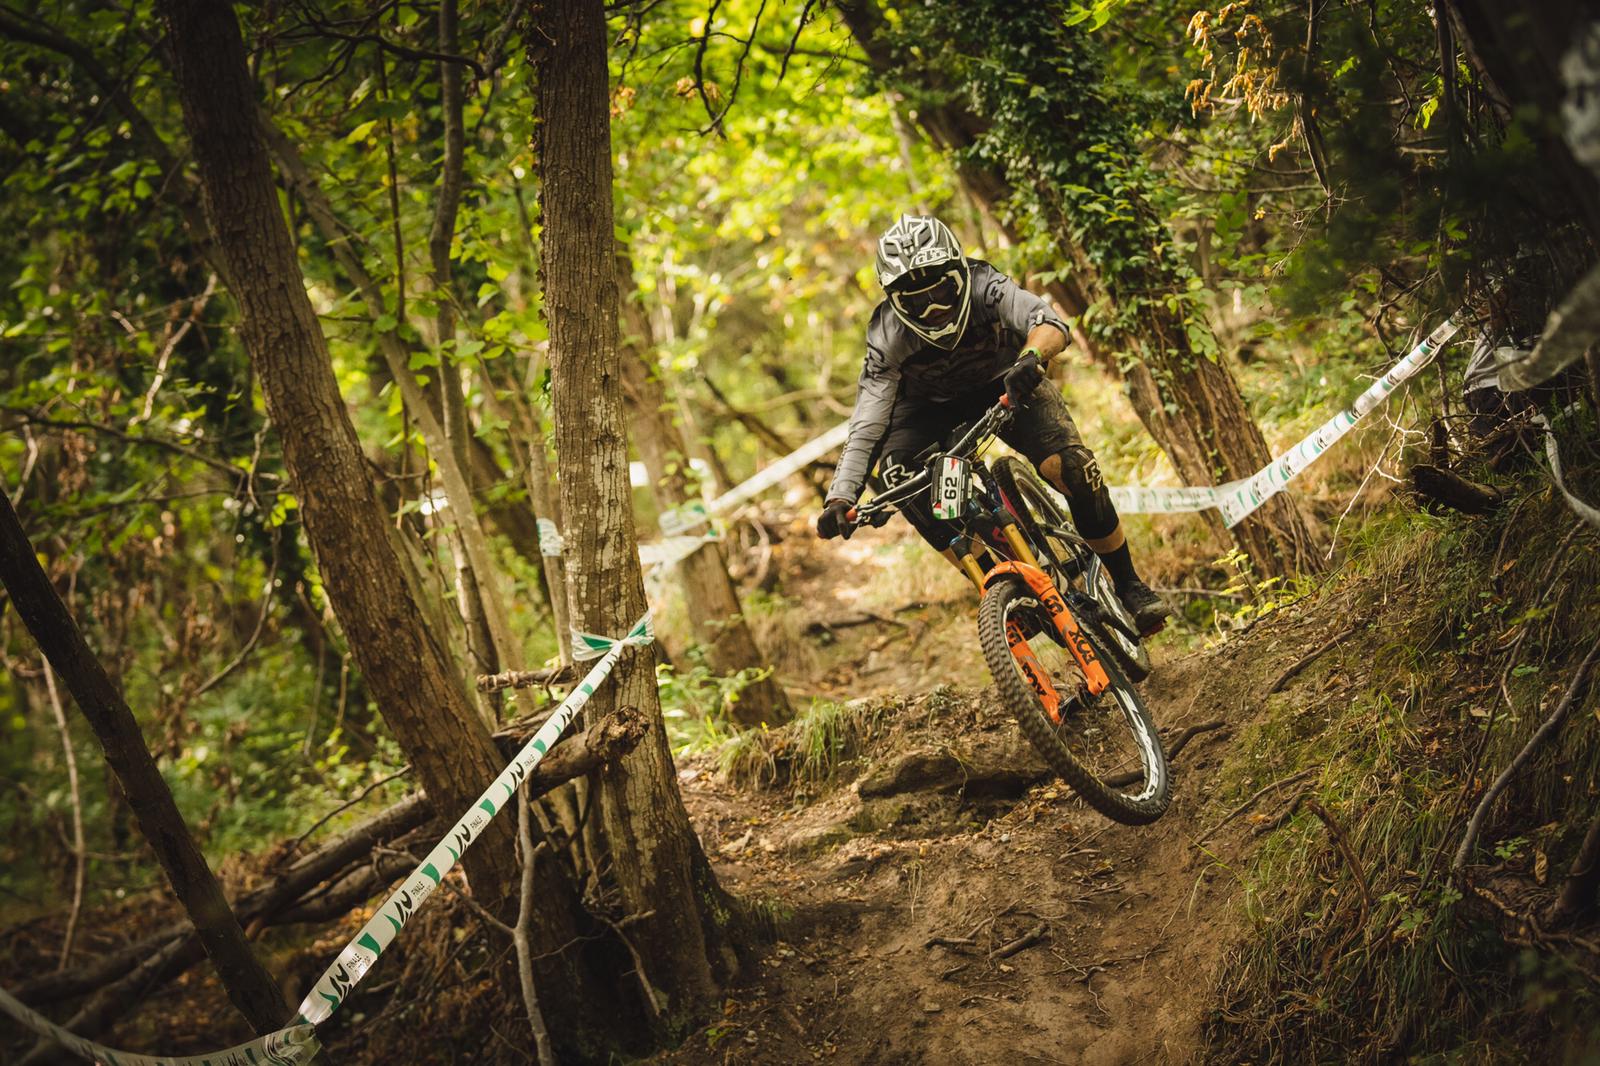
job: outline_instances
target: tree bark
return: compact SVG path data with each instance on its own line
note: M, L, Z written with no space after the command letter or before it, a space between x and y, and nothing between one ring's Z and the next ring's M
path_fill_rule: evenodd
M542 184L544 231L542 267L549 328L556 445L567 551L567 574L574 623L589 631L620 637L646 609L631 506L626 435L619 376L617 279L614 252L606 20L602 0L548 0L532 5L525 38L536 79L537 157ZM712 1007L727 969L724 931L713 915L728 912L679 795L648 654L633 654L594 696L588 713L601 716L619 705L637 706L650 718L650 733L633 753L602 776L604 822L614 875L627 911L640 917L629 929L654 985L669 998L662 1020L668 1033L684 1033Z
M1273 458L1227 366L1195 353L1178 318L1158 307L1149 308L1137 332L1112 335L1109 350L1074 329L1074 339L1104 370L1122 377L1136 413L1187 485L1212 485L1253 474ZM956 103L922 102L917 113L918 122L933 142L958 157L957 173L964 186L1014 242L1021 236L1003 210L1019 181L1030 182L1047 206L1057 199L1049 182L1024 174L1006 173L973 159L970 152L990 126L983 117ZM1294 570L1317 570L1322 564L1315 535L1296 501L1287 493L1279 495L1231 531L1262 575L1281 575ZM934 101L951 86L907 64L885 37L885 19L874 0L840 0L839 11L866 58L880 74L918 79ZM1057 209L1050 220L1050 234L1065 261L1073 266L1073 277L1049 283L1047 290L1070 316L1078 316L1094 302L1109 300L1109 280L1101 276L1071 238L1066 218ZM1171 287L1160 277L1140 282L1153 291ZM1114 353L1119 349L1140 357L1123 367ZM1213 513L1207 520L1221 533L1221 519Z
M737 724L748 727L786 722L794 713L785 693L745 619L720 542L709 541L678 564L687 610L697 640L706 648L709 667L724 676L746 669L767 670L769 675L745 687L728 713ZM688 448L674 418L653 354L654 345L648 317L630 296L634 288L633 267L626 255L618 255L618 277L626 335L621 356L623 394L630 409L634 443L647 472L658 508L664 513L697 497L687 476Z
M477 516L471 488L441 425L409 368L410 350L394 331L377 333L378 347L438 469L453 520L461 535L461 546L480 580L484 613L503 667L516 670L522 667L521 649L513 638L498 589L491 580L495 572L487 540ZM382 291L348 241L330 203L290 141L271 124L269 116L261 112L260 127L287 183L296 189L306 206L308 215L323 234L339 266L355 286L375 319L386 312Z
M0 490L0 576L23 622L91 725L142 832L156 854L174 892L189 917L229 997L259 1035L276 1030L291 1013L276 982L256 958L222 890L182 818L175 801L144 740L138 722L87 643L44 572L7 495Z
M281 438L285 460L329 597L365 679L430 795L451 810L465 810L501 767L492 742L406 583L352 425L333 374L327 345L308 297L274 187L236 18L230 7L191 0L169 0L162 4L185 118L199 170L207 219L234 285L231 291L241 313L240 334L260 377L269 414ZM510 823L494 820L464 860L470 878L480 891L496 899L509 888L515 870Z

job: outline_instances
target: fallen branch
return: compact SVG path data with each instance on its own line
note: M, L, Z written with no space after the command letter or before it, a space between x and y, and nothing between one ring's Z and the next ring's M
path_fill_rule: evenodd
M1047 933L1047 923L1041 922L1021 936L997 948L989 953L988 957L989 961L996 961L1010 957L1042 941Z
M1471 481L1441 467L1428 464L1416 464L1409 469L1413 494L1421 500L1469 515L1483 515L1493 512L1504 504L1509 495L1506 491Z
M1352 626L1337 634L1297 660L1279 675L1265 690L1264 696L1270 696L1283 688L1312 662L1341 642L1353 632L1356 627Z
M495 674L479 675L476 679L476 687L479 692L493 692L509 688L519 688L538 687L571 681L576 677L575 667L571 663L534 671L507 671Z
M1488 788L1476 808L1452 861L1451 874L1457 877L1470 856L1494 803L1516 775L1531 759L1534 753L1544 742L1558 731L1585 690L1590 669L1600 652L1600 640L1597 640L1589 649L1556 707L1534 733L1505 769Z
M361 802L375 790L395 780L409 772L411 768L407 765L369 785L356 796L330 811L320 818L289 845L286 855L294 853L307 838L333 818Z
M344 914L411 869L411 860L391 857L369 864L369 858L425 824L434 816L426 795L418 791L300 858L270 881L231 902L240 922L254 936L267 927L294 922L318 921ZM142 998L178 976L203 957L188 921L175 922L123 949L68 971L43 975L17 989L18 998L34 1007L95 992L93 999L73 1019L68 1027L91 1039L135 1007ZM644 717L635 709L622 709L562 744L542 761L525 787L529 800L628 753L644 735Z

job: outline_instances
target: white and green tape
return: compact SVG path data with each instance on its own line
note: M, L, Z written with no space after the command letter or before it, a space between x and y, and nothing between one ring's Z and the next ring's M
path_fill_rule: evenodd
M311 1061L320 1048L311 1024L296 1024L252 1041L227 1049L194 1056L152 1056L116 1050L83 1038L55 1024L0 989L0 1009L40 1035L50 1038L84 1058L111 1066L297 1066Z
M1227 527L1233 527L1287 487L1290 481L1324 454L1391 393L1430 362L1461 328L1453 316L1444 322L1393 365L1349 406L1253 475L1218 486L1173 488L1111 487L1109 491L1118 510L1127 513L1173 513L1218 508Z
M285 1028L234 1048L199 1056L159 1057L122 1052L83 1039L58 1026L0 990L0 1009L35 1031L92 1060L115 1066L290 1066L309 1062L319 1049L313 1028L331 1017L378 960L423 902L429 897L493 818L505 809L525 781L614 668L626 647L650 645L654 639L649 611L620 639L574 631L574 658L599 660L439 843L401 883L324 972L301 1003L294 1021Z
M555 522L549 518L539 517L536 521L539 550L541 555L545 557L559 557L563 555L565 546L564 540Z

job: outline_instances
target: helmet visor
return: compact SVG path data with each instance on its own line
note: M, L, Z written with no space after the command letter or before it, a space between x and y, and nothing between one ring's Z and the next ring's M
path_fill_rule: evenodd
M908 277L888 295L895 309L904 319L936 332L954 324L958 320L966 295L967 277L958 264L951 264L935 272L923 272Z

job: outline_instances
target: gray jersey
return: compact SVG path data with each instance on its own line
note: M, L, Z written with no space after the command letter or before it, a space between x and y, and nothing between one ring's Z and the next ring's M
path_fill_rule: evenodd
M982 260L970 260L973 305L970 318L955 349L947 350L926 343L901 321L885 300L876 307L867 329L867 354L860 378L846 444L827 498L854 501L860 496L878 445L888 431L897 398L904 397L940 402L970 397L974 389L1000 379L1013 364L1030 331L1040 324L1050 324L1067 336L1066 326L1045 301Z

